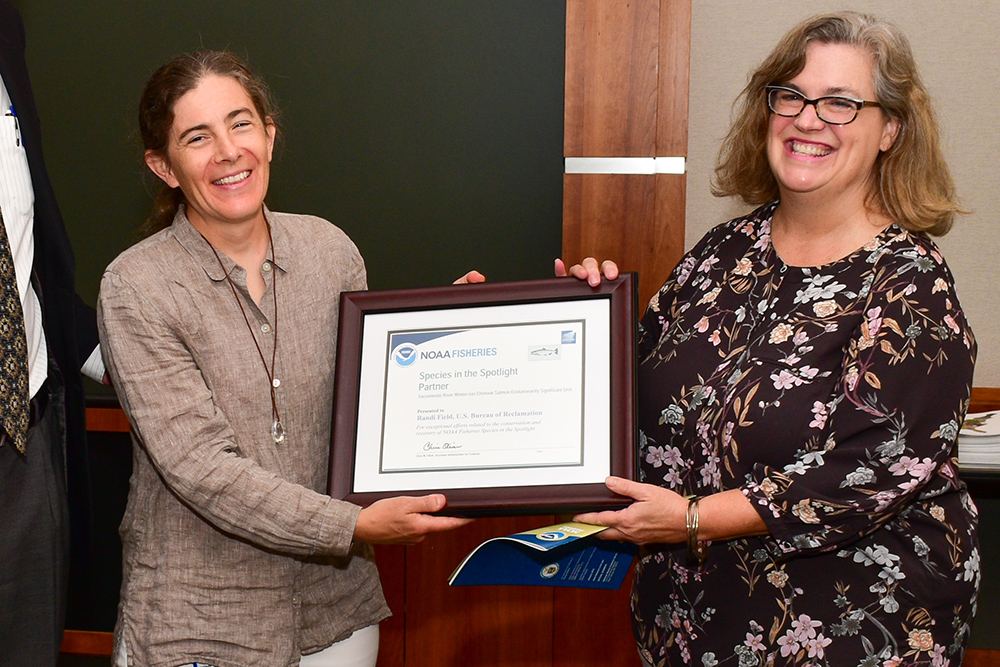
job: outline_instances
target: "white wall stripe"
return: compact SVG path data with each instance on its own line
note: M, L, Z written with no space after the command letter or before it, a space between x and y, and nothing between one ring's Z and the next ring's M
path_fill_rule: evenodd
M647 157L566 157L565 162L565 172L581 174L655 174L655 158Z
M686 169L685 157L566 157L565 162L565 174L684 174Z
M685 174L686 170L686 158L682 157L655 157L656 167L656 173L663 174Z

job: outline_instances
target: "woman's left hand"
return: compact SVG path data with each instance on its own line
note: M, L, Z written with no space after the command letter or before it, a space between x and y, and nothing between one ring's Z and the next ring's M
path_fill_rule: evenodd
M664 543L682 543L687 541L686 515L688 500L677 493L654 485L635 482L614 476L607 478L606 484L609 489L619 495L633 498L636 502L622 510L585 513L574 517L574 521L595 525L609 526L598 535L602 539L625 541L637 544Z
M453 282L454 285L463 284L481 283L486 281L486 276L475 270L471 270L464 275Z

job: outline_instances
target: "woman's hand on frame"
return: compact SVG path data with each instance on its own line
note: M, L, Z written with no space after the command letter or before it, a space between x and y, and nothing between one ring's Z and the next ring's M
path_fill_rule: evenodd
M606 479L606 486L616 494L632 498L635 502L622 510L584 513L574 517L575 521L609 527L598 535L603 539L625 541L637 544L664 543L681 543L687 541L686 517L687 499L677 493L658 486L636 482L613 476Z
M616 279L620 272L615 262L608 260L599 263L595 258L589 257L582 260L580 264L575 264L567 269L565 262L561 259L555 259L555 276L560 277L571 276L582 280L586 280L590 285L595 287L599 285L603 277L612 280Z
M472 519L430 515L445 508L446 498L441 494L431 494L426 496L416 497L404 496L382 499L361 510L354 531L354 539L374 544L401 544L408 545L420 543L430 533L451 530L471 523Z
M454 285L463 284L481 283L486 281L486 276L475 270L471 270L453 282Z

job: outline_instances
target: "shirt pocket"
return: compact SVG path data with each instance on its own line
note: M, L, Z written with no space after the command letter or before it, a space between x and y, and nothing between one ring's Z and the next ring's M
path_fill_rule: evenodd
M28 163L19 129L17 117L6 113L0 119L0 166L2 173L0 180L0 206L6 212L15 211L17 215L26 218L31 214L34 202L34 198Z

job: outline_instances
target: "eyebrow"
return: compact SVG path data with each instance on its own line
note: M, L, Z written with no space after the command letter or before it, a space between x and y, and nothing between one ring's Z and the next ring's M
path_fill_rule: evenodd
M851 99L862 99L863 97L856 91L843 86L835 86L826 89L819 97L834 96L845 96ZM800 87L790 82L785 82L782 86L792 89L807 97Z
M188 135L194 132L205 130L209 128L209 124L200 124L187 129L178 135L178 141L182 140ZM248 108L242 108L231 111L226 115L225 120L228 122L244 114L252 115L252 111Z

